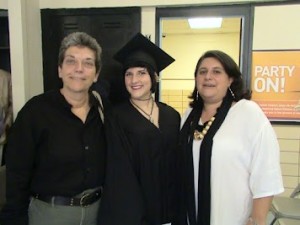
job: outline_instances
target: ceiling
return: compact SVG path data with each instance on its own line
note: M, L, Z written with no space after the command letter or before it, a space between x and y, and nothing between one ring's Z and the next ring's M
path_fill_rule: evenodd
M172 35L177 34L175 35L186 34L194 34L215 33L219 33L217 34L224 33L233 33L240 32L241 20L241 18L236 17L238 18L223 18L222 26L221 28L213 29L192 29L189 27L188 20L186 19L163 19L161 25L162 23L162 30L163 36Z

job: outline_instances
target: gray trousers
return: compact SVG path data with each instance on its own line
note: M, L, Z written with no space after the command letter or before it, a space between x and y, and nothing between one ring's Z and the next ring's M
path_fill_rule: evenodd
M34 198L32 198L29 207L29 225L97 225L97 221L98 209L100 204L100 200L99 200L92 204L86 207L74 206L65 206L50 204Z

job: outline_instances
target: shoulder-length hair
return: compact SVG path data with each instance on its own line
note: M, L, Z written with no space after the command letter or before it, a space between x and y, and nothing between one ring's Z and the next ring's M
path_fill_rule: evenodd
M233 99L234 101L238 101L242 99L251 99L251 94L250 90L245 89L244 84L244 82L242 78L242 75L238 66L235 62L230 56L223 52L218 50L212 50L205 52L199 59L196 65L194 76L197 77L199 67L205 58L213 58L219 61L223 67L226 73L229 77L233 78L233 81L230 87L230 88L234 95ZM189 103L191 107L195 107L199 106L203 104L203 100L202 99L199 95L197 91L196 83L195 81L195 86L193 91L191 95L188 97L193 100ZM228 89L227 94L233 95L232 94Z

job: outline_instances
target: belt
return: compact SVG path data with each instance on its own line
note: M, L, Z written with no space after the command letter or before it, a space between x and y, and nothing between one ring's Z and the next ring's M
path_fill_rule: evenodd
M96 191L95 192L83 194L83 196L79 197L71 197L53 196L49 196L37 194L31 196L39 200L52 204L68 206L78 206L85 207L92 204L101 198L101 189Z

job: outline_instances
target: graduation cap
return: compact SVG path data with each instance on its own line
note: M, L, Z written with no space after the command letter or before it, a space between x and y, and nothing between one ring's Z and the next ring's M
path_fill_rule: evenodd
M124 68L128 68L134 66L148 65L154 69L158 73L176 60L174 59L160 48L153 43L143 35L141 33L137 33L131 40L114 55L114 59L118 61L123 64Z

